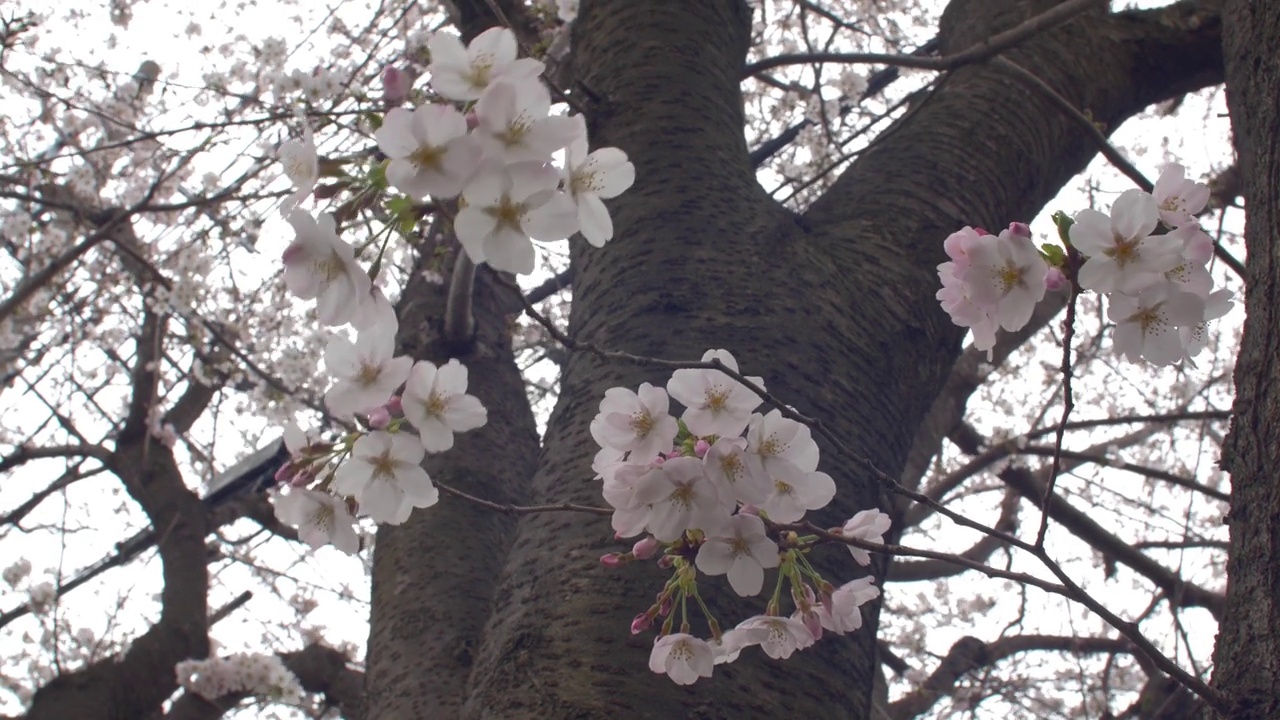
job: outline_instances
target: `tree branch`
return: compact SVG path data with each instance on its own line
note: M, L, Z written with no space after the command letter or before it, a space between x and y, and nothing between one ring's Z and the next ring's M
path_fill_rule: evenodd
M907 720L926 714L940 698L953 690L957 681L966 674L995 664L1016 654L1037 651L1065 652L1079 654L1118 653L1133 654L1132 642L1122 638L1032 635L1019 635L1001 638L990 643L985 643L973 637L965 637L955 643L923 684L889 706L889 717L893 720Z

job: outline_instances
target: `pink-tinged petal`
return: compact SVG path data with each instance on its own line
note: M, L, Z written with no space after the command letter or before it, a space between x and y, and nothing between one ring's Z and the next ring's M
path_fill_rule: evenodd
M414 123L414 114L410 111L403 108L392 108L385 116L382 124L374 134L375 139L380 149L390 158L403 158L408 156L419 148L415 139L413 127Z
M665 414L669 412L669 399L667 393L663 388L655 386L649 383L642 383L636 394L643 405L646 408L654 415Z
M591 194L584 194L578 198L578 218L581 234L592 245L598 248L603 246L613 237L614 231L612 220L608 210L603 201L598 196Z
M335 526L331 544L340 551L349 555L356 555L360 549L360 542L349 516L345 517L335 517Z
M473 206L477 208L497 205L507 193L511 186L508 173L499 168L482 172L475 176L463 189L462 194L468 205L468 209Z
M739 558L728 571L727 578L734 591L740 596L747 597L758 595L763 586L764 574L762 567L748 558Z
M468 371L465 365L452 358L450 361L440 366L437 372L435 383L435 389L445 395L466 393L468 382Z
M1087 256L1101 255L1105 250L1114 246L1110 217L1093 209L1086 209L1079 212L1075 217L1075 221L1069 232L1071 243L1082 253Z
M522 82L534 81L545 69L545 63L532 58L519 58L508 64L496 74L496 79L501 79Z
M454 35L442 32L434 34L428 41L428 47L433 63L445 63L451 65L468 65L469 59L466 46L462 43L461 39Z
M494 82L489 85L480 96L475 108L481 129L490 134L500 134L505 132L510 124L519 117L519 91L513 82Z
M554 167L541 162L518 162L506 166L505 171L509 179L510 197L516 202L532 201L535 195L555 190L559 183L559 174Z
M344 337L336 336L331 338L325 349L323 357L326 369L330 375L341 378L349 377L357 373L361 367L361 358L356 346Z
M385 172L388 183L408 196L415 199L421 199L429 194L429 188L424 181L424 175L418 165L406 159L394 159L388 165Z
M532 272L536 264L536 252L528 237L507 228L500 228L484 240L483 254L487 263L496 270L518 274L527 274Z
M440 453L452 449L454 442L454 432L441 419L435 416L428 416L420 422L413 422L419 432L420 442L428 453Z
M445 422L456 432L463 432L479 428L485 425L487 421L487 411L478 399L470 394L452 398L447 409L444 414Z
M565 239L579 230L578 209L565 193L555 192L549 201L526 215L524 219L523 228L532 238L544 242L552 242Z
M424 456L424 450L418 442L409 434L395 433L389 434L389 455L399 462L416 467L422 460Z
M570 145L579 135L580 127L576 121L569 117L561 116L550 116L539 118L530 128L524 143L535 152L549 156L554 152Z
M1081 267L1078 274L1078 280L1081 287L1103 293L1113 292L1117 287L1121 279L1120 269L1115 263L1104 257L1095 257L1087 260Z
M455 220L455 233L470 259L477 264L483 263L487 261L485 253L485 241L497 228L497 220L492 216L473 206L469 205L460 211Z
M420 402L425 400L434 388L437 368L432 362L426 360L415 362L411 369L409 378L406 382L405 399L413 398Z
M1134 189L1123 192L1112 205L1111 222L1111 229L1122 238L1129 239L1144 237L1152 232L1159 220L1158 206L1151 195L1140 190Z
M704 543L699 549L695 561L696 566L704 573L711 575L719 575L727 573L734 565L736 554L728 541L714 538Z
M503 65L513 62L516 58L518 48L514 34L508 29L501 27L493 27L480 34L473 39L467 49L468 58L476 59L486 56L490 57L494 65Z
M466 135L467 129L465 117L452 105L429 104L417 108L413 115L415 134L429 145L435 147L443 146L453 139Z
M349 459L336 468L332 485L332 490L340 495L359 496L371 478L371 468L367 463Z
M396 481L379 478L368 484L358 498L362 512L377 522L389 522L397 517L404 499L404 493Z

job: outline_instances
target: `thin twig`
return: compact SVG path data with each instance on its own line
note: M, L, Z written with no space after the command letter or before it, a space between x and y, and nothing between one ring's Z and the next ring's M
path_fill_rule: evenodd
M935 58L895 54L867 53L803 53L783 54L748 64L743 71L744 78L781 66L815 63L872 63L939 71L951 70L961 66L983 61L1017 45L1035 35L1064 23L1086 10L1098 5L1097 0L1069 0L1039 15L1035 16L1012 28L960 52L951 55Z

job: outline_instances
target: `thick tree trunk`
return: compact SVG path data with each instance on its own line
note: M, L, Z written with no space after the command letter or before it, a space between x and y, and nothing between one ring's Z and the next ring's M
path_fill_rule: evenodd
M1214 684L1235 704L1234 719L1261 720L1280 717L1280 569L1280 409L1280 365L1276 361L1280 313L1280 152L1280 2L1270 0L1231 0L1224 14L1224 43L1230 113L1247 202L1246 243L1248 261L1245 332L1235 372L1236 398L1232 428L1224 450L1223 467L1232 474L1227 604L1216 647Z
M751 28L750 8L741 0L586 1L573 28L574 70L583 87L593 145L615 145L629 153L637 168L637 184L613 205L617 237L602 251L575 244L571 335L605 348L664 358L698 358L708 348L726 348L783 400L818 418L847 445L892 477L900 473L916 428L955 360L961 336L933 299L944 235L965 224L996 225L1030 217L1096 152L1086 133L1041 95L993 65L962 69L876 145L804 218L780 208L757 185L745 147L739 83ZM493 571L503 531L482 542L468 534L484 522L478 512L465 521L417 515L407 526L379 533L369 656L370 718L442 717L499 718L868 717L875 670L875 607L861 633L825 641L779 665L753 651L692 688L680 688L647 672L652 635L629 636L629 619L647 607L664 577L650 565L607 571L595 561L602 552L623 549L601 518L549 513L521 518L502 572ZM1189 4L1177 12L1086 17L1010 55L1082 109L1113 126L1150 103L1220 78L1213 11ZM664 382L670 373L579 353L570 359L529 499L601 504L598 481L592 481L590 422L606 389ZM526 464L535 456L505 343L483 335L501 321L494 313L480 319L482 341L468 362L475 391L490 407L490 425L458 447L467 455L440 476L477 478L505 498L519 492ZM949 11L943 46L958 50L1045 8L1004 0L968 0ZM861 509L890 506L882 485L822 442L823 467L840 485L837 500L814 520L833 525ZM713 610L729 625L762 610L761 602L741 602L714 580L706 584ZM459 658L458 637L475 638L476 607L489 603L478 568L499 577L479 650ZM815 564L835 583L865 572L835 548L815 555ZM464 685L467 699L459 714L453 699ZM878 557L870 572L882 579L887 565ZM447 592L461 578L471 590Z

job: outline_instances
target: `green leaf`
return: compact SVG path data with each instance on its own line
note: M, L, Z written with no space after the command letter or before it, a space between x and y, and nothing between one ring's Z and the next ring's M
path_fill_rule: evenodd
M1065 265L1067 257L1065 250L1061 246L1048 243L1041 245L1041 250L1047 261L1052 266L1061 268Z
M386 190L389 186L386 176L386 167L389 161L385 161L375 165L370 169L368 177L370 185L377 190Z
M1069 231L1074 222L1074 220L1061 210L1053 214L1052 218L1058 230L1059 235L1064 245L1070 246L1070 241Z

